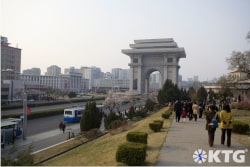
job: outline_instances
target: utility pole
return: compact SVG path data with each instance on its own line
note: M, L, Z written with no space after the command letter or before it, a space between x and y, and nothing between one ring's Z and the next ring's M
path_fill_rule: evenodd
M24 84L24 89L23 104L23 139L26 140L26 136L27 134L26 135L27 131L27 111L26 113L27 107L27 96L25 86Z

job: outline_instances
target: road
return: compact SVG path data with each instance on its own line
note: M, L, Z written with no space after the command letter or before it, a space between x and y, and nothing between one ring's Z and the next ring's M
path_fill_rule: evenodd
M63 114L61 115L57 115L43 118L39 118L31 120L28 120L27 125L27 139L25 140L21 139L17 139L16 141L17 149L18 151L22 150L31 144L32 144L34 148L33 149L34 152L48 147L67 140L68 136L68 132L72 133L73 132L76 134L80 132L80 123L66 123L66 132L63 134L59 129L59 123L64 120L63 119ZM63 108L62 105L56 106L36 107L34 112L37 111L45 110L49 108L56 108L58 107ZM8 154L8 150L11 149L11 145L6 145L6 148L5 148L1 150L2 156L6 156ZM126 110L132 105L130 104L126 104L120 107L121 112L122 111ZM139 102L134 106L142 106L144 102ZM69 105L65 106L64 104L65 109L67 107L72 107L72 105ZM83 103L79 103L79 106L84 105ZM100 128L103 129L105 128Z
M62 120L63 122L63 115L56 115L54 116L53 116L41 118L30 120L28 120L27 125L27 136L29 136L45 132L52 130L59 129L59 124ZM73 124L67 123L66 122L66 126L69 126Z

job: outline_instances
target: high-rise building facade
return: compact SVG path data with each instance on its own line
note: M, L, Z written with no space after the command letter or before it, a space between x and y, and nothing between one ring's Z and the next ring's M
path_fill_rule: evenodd
M47 73L46 71L45 75L52 76L56 76L61 74L61 68L56 65L52 65L48 67L47 68Z
M93 89L92 88L94 84L94 80L96 79L100 79L103 78L104 75L100 68L96 67L81 67L79 71L81 74L82 72L82 77L89 80L89 89Z
M112 70L111 68L112 79L121 79L119 80L123 79L125 80L129 79L130 71L130 69L125 69L117 68L113 68Z
M21 67L21 49L10 46L10 43L8 43L8 38L6 37L2 37L1 35L1 81L6 80L15 80L19 79Z
M39 75L37 76L41 75L41 69L39 68L31 68L33 69L29 69L23 70L23 74L26 75Z

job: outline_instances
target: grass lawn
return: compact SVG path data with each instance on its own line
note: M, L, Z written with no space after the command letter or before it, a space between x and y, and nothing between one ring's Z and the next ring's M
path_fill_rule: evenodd
M145 161L145 165L153 165L156 163L162 146L165 141L169 127L170 127L172 118L164 121L163 127L160 132L155 133L149 128L149 124L155 120L162 119L161 114L168 108L165 108L155 113L140 121L133 123L130 128L126 131L122 131L122 130L118 133L110 133L97 139L85 144L70 151L46 162L40 165L53 166L109 166L124 165L124 164L116 162L115 157L118 146L126 141L126 134L131 131L142 131L148 133L148 143L146 160Z
M234 117L234 120L236 120L247 123L250 127L250 111L248 110L234 110L236 109L232 110L232 113ZM250 132L247 134L243 134L245 135L234 133L233 132L232 137L238 141L244 146L246 146L249 150L250 148Z

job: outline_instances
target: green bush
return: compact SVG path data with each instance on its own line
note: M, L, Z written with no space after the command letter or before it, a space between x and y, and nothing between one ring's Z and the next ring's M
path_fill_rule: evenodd
M162 129L163 125L163 120L155 120L152 122L156 123L160 123Z
M126 136L127 140L127 141L132 142L136 142L140 143L147 144L147 142L148 134L145 132L129 132L129 134L128 132Z
M143 165L144 161L146 157L146 150L147 146L146 144L130 142L125 142L127 143L121 144L118 148L118 149L116 153L116 161L118 162L122 162L128 165Z
M234 121L233 124L233 132L241 134L245 134L245 133L249 132L249 125L246 123L238 121Z
M155 132L159 132L162 126L161 123L157 122L154 122L149 124L150 129L154 131Z
M169 113L162 113L162 118L166 119L170 119L169 118L171 114Z
M137 116L144 118L147 116L147 110L146 109L142 109L138 111L135 111L135 116L136 116L139 117Z
M173 108L171 107L170 107L163 113L162 114L162 118L167 119L169 119L170 115L172 115Z

